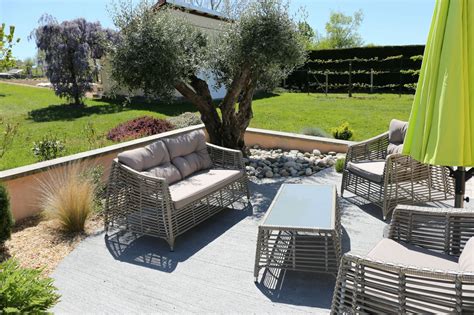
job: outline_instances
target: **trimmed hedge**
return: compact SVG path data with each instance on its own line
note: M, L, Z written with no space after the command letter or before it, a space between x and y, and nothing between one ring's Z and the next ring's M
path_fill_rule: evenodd
M304 92L321 92L325 90L326 73L328 73L328 92L347 92L349 88L349 63L352 62L352 92L370 92L370 75L372 68L374 72L374 92L414 93L421 66L424 49L424 45L410 45L408 46L391 46L365 47L342 49L314 50L309 53L308 60L303 66L293 72L284 82L283 87L286 89Z

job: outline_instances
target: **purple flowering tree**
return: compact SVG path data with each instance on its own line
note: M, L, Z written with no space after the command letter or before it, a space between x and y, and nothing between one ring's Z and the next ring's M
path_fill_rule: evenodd
M37 48L44 53L45 59L47 66L46 75L53 86L55 92L59 97L67 99L77 105L83 105L83 98L86 92L92 90L92 83L98 72L98 65L97 61L106 54L110 42L114 36L114 31L102 28L99 22L88 22L82 18L59 23L53 18L49 16L45 16L40 19L40 26L33 32L36 42Z

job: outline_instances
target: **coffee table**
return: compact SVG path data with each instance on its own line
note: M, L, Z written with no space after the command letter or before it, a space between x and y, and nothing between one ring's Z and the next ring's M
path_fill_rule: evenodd
M294 184L283 184L275 197L258 229L258 233L254 273L257 282L260 269L269 268L337 274L341 253L341 226L339 209L337 203L337 194L336 187L332 185Z

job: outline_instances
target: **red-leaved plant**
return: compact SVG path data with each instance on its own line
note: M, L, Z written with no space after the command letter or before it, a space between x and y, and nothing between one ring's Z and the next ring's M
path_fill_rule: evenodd
M162 119L158 119L148 116L143 116L125 122L120 124L114 128L109 131L107 135L107 139L117 142L126 140L130 140L161 133L174 129L173 125L167 121Z

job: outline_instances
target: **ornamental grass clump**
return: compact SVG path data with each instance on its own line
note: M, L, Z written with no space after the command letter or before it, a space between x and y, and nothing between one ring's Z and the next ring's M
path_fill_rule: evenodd
M95 208L95 194L97 190L95 181L89 176L84 176L87 172L86 166L76 163L72 163L57 171L52 170L47 178L40 182L40 186L42 202L42 209L46 218L57 220L60 224L61 228L66 232L83 232L86 220Z

